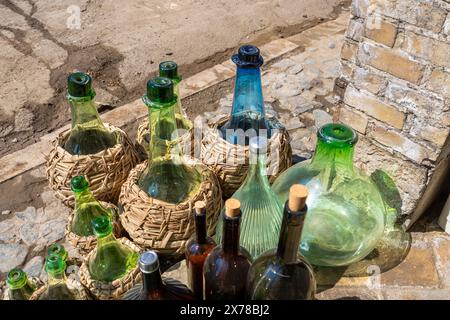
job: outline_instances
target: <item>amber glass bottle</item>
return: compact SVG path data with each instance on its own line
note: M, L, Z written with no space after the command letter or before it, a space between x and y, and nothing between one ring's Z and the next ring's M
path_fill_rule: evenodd
M190 288L193 292L196 299L201 300L203 299L203 269L204 263L209 253L216 247L216 243L211 237L207 236L206 223L206 206L204 202L200 201L195 203L194 213L194 217L196 232L188 241L186 247L186 260L189 283Z
M214 249L206 259L204 267L204 296L206 300L241 300L245 298L245 284L247 276L252 260L251 256L247 250L239 245L239 230L241 214L240 203L238 200L231 198L224 203L226 209L223 216L223 231L222 244Z

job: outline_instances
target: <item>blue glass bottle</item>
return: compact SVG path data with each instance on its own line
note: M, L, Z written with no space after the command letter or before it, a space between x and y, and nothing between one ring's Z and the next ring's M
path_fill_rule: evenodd
M260 68L264 62L259 50L257 47L250 45L244 45L239 48L238 54L233 55L232 60L237 66L237 71L232 109L230 119L223 125L219 129L224 139L233 144L248 145L250 138L254 136L265 136L270 139L270 129L266 121L262 89Z

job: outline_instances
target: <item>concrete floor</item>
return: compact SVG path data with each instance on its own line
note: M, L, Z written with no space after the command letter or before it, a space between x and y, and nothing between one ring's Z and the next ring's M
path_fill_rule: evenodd
M103 110L127 103L141 95L146 81L156 71L159 61L172 59L180 63L183 76L188 76L224 60L240 44L249 42L261 44L278 37L286 37L318 23L336 16L345 0L298 0L254 1L216 0L212 1L196 0L130 0L125 2L110 0L63 0L59 1L39 0L3 0L0 4L0 71L3 76L0 80L0 156L18 150L35 141L44 134L67 123L70 115L65 99L66 78L68 73L78 70L87 71L94 77L99 101Z

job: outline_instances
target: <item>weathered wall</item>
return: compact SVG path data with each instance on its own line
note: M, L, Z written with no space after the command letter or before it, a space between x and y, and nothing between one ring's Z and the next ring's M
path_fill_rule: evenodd
M341 54L342 63L341 76L336 83L344 89L339 116L341 121L350 125L361 134L357 159L370 172L377 168L381 168L388 172L396 181L403 199L402 208L403 214L410 215L410 223L419 217L439 190L435 190L443 177L448 179L448 168L450 115L450 0L353 0L352 13ZM426 192L427 188L434 192Z

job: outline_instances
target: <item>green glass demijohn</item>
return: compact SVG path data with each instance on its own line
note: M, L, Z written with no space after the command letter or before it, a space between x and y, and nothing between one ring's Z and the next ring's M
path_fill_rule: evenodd
M64 145L64 149L68 152L74 155L81 155L94 154L106 149L110 148L116 145L117 141L117 136L106 128L100 118L96 108L94 99L95 95L95 91L92 87L92 78L87 74L80 72L72 73L68 78L68 87L67 98L70 104L71 108L72 126L70 134Z
M266 167L267 139L264 137L252 137L249 144L250 156L250 160L249 169L245 181L237 191L231 196L241 202L241 213L242 211L240 241L241 245L246 248L254 259L264 252L277 246L281 223L283 215L283 206L271 188L267 176ZM222 233L222 219L219 219L215 239L217 243L221 243Z
M343 266L361 260L373 250L383 234L385 223L385 205L378 189L371 179L353 165L354 148L358 138L356 132L351 128L343 124L331 123L325 125L318 130L318 141L313 159L296 164L281 174L274 183L272 188L282 202L287 201L289 189L293 184L303 184L309 189L308 206L308 214L305 221L300 248L301 252L312 264L320 266Z
M148 81L147 86L147 93L143 98L144 103L149 107L149 131L151 135L149 147L149 165L141 175L138 181L139 187L147 193L150 197L155 198L168 203L178 203L182 202L197 192L200 186L202 179L201 173L196 166L191 166L185 163L181 154L175 116L175 107L177 103L177 97L174 93L173 83L170 79L162 77L157 77Z
M110 210L104 208L95 198L89 188L88 183L83 176L75 176L71 181L71 188L74 193L75 199L75 203L74 216L69 230L79 236L90 236L94 235L92 224L92 221L95 217L104 216L111 218L112 214Z
M8 273L6 281L9 289L9 293L8 294L9 300L29 300L36 288L28 279L27 275L22 269L18 268L14 268Z
M97 238L97 245L95 254L91 255L88 264L90 276L95 280L107 282L111 282L122 277L132 270L137 266L139 255L131 249L117 241L112 232L112 225L109 217L101 216L96 218L92 221L94 232Z

